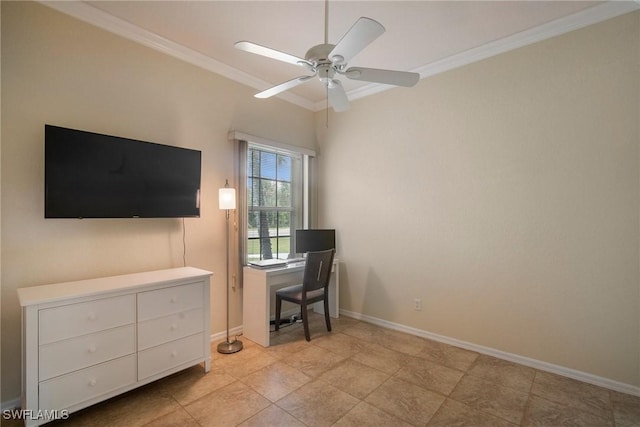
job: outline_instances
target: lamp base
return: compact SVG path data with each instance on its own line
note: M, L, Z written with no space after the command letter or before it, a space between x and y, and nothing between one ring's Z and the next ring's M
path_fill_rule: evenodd
M236 339L232 342L225 341L218 344L217 349L218 352L224 354L230 354L238 352L243 349L243 345L242 341Z

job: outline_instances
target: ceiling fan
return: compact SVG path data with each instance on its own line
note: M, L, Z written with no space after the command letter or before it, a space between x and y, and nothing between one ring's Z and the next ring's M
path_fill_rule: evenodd
M253 95L258 98L267 98L293 88L317 77L326 88L328 102L336 112L347 110L350 105L341 81L336 77L343 76L349 79L407 87L414 86L419 80L421 76L417 73L372 68L354 67L347 68L348 62L384 32L385 28L378 22L372 19L364 17L359 18L336 45L329 44L327 39L328 25L328 1L325 1L325 25L324 43L314 46L307 51L304 59L293 55L247 41L236 42L234 46L238 49L302 67L313 74L297 77Z

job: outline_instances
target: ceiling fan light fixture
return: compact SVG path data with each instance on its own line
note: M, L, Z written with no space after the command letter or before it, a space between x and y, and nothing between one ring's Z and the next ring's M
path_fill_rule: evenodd
M329 86L334 79L335 73L335 69L329 65L324 64L319 66L317 75L319 79L325 87L329 87Z

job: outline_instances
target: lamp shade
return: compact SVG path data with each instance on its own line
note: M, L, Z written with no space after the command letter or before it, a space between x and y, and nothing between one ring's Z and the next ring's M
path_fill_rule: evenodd
M235 188L225 187L219 189L219 209L224 210L236 209L236 193Z

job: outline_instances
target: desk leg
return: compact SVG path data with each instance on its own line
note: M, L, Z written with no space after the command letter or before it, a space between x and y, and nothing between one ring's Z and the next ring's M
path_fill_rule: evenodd
M270 293L265 282L258 275L245 274L243 286L243 336L252 341L264 347L269 347L269 327L270 305Z

